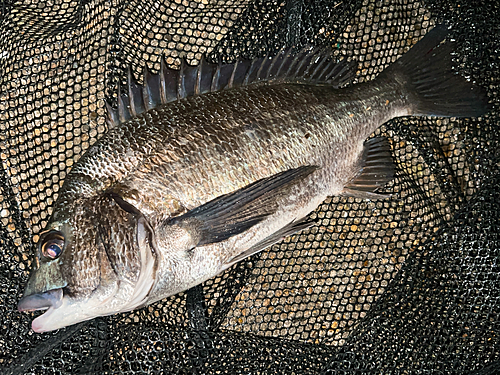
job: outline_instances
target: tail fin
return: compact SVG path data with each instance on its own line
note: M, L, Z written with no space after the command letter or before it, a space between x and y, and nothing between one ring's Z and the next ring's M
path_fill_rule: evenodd
M491 108L484 90L452 71L452 65L451 54L454 49L455 43L449 42L439 45L448 34L447 26L441 25L433 29L394 64L385 70L383 74L389 77L394 76L399 76L403 78L405 88L409 92L413 107L413 114L418 115L452 117L477 117L486 113Z

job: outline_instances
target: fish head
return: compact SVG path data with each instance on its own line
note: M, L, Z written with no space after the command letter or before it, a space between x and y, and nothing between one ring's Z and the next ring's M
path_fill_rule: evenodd
M32 329L37 332L50 331L97 317L131 310L144 304L154 283L154 274L156 265L152 240L152 232L145 218L137 211L125 209L110 196L104 196L97 199L77 200L68 207L54 213L45 231L40 234L36 250L35 265L31 273L23 296L18 305L20 311L48 310L32 322Z

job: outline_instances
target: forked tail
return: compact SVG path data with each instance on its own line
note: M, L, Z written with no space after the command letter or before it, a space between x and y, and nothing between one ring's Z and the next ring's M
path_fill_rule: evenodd
M384 71L381 76L392 77L400 77L406 90L410 95L410 100L414 115L453 117L477 117L486 113L490 108L485 91L480 87L475 85L456 73L452 69L452 52L455 46L454 42L441 43L448 34L448 27L440 25L431 30L428 34L398 60Z

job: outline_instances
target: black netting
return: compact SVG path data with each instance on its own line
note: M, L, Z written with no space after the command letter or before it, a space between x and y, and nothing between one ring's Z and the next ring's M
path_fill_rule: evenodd
M0 31L0 312L0 370L10 374L167 373L192 374L275 373L299 374L392 373L500 373L500 127L498 105L500 78L500 5L498 1L421 1L404 0L302 1L187 0L163 1L23 1L2 1ZM386 124L376 132L390 138L397 167L396 179L386 187L392 198L378 201L334 197L324 202L314 214L318 224L235 266L201 286L133 312L92 320L51 333L35 334L29 327L34 314L19 313L16 308L28 276L37 235L44 227L63 180L74 163L107 129L105 100L116 101L118 83L125 84L129 65L138 79L145 66L157 72L163 55L170 66L178 66L183 58L196 65L204 55L211 61L231 61L274 53L287 45L332 45L337 53L359 61L358 82L371 79L407 50L433 26L443 22L453 25L452 37L458 41L455 70L486 88L494 109L482 119L452 119L400 118Z

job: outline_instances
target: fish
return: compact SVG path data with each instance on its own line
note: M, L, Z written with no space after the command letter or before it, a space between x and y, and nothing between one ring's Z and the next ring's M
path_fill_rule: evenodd
M336 60L328 49L307 47L297 52L287 48L277 54L228 64L211 64L204 60L196 68L182 62L180 70L170 69L163 63L157 75L146 70L143 84L137 84L130 73L126 90L118 89L118 107L108 106L109 131L84 153L68 174L60 191L45 229L39 235L33 267L18 309L22 311L47 310L31 322L34 332L51 331L93 318L134 310L196 286L286 237L312 226L310 215L327 197L342 195L366 199L385 199L384 187L394 178L396 169L391 152L391 142L387 137L371 136L381 125L394 118L405 116L481 117L491 108L485 90L452 71L452 55L456 43L446 40L450 30L441 24L435 27L401 57L368 82L353 84L358 63Z

